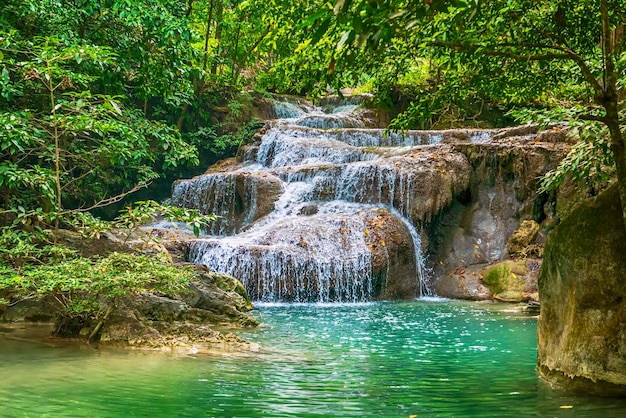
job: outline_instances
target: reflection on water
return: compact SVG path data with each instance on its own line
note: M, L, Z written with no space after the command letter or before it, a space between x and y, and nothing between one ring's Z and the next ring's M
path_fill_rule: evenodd
M567 417L622 417L626 412L626 402L622 400L589 398L569 395L549 389L535 374L536 320L513 313L487 310L483 304L420 301L407 303L380 303L344 305L265 305L257 308L256 315L267 327L242 333L242 337L262 343L263 351L249 356L176 356L159 353L94 349L90 347L42 345L18 340L15 333L0 328L0 417L210 417L359 416L408 417L413 414L422 417Z

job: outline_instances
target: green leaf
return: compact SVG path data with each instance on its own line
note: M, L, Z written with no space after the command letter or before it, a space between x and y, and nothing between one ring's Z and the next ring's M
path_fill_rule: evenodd
M331 17L327 17L329 18L325 19L315 32L311 40L312 45L316 45L320 40L326 33L330 25L332 20Z

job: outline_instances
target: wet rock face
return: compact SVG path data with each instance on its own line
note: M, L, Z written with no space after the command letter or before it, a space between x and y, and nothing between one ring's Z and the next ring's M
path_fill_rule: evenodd
M481 264L470 266L466 268L457 268L447 275L436 280L433 285L435 294L454 299L471 300L488 300L492 299L492 293L488 287L482 282L482 278L485 268L489 265Z
M498 262L511 256L533 256L538 254L530 250L524 241L535 241L537 232L530 226L537 223L530 223L525 238L521 232L509 242L509 238L520 226L524 219L528 220L545 218L543 201L537 195L538 179L556 166L569 150L569 144L564 142L553 142L561 139L562 131L554 130L540 136L532 132L525 137L516 135L526 130L506 130L496 135L497 140L481 144L454 144L454 149L466 157L471 167L471 178L469 187L463 192L456 195L455 200L430 223L426 226L430 239L430 260L435 276L445 277L457 268L464 269L477 264ZM528 254L519 254L521 250L529 250ZM505 136L504 133L515 133L515 136Z
M419 281L416 269L415 250L412 236L406 225L398 217L391 215L387 209L377 209L367 213L364 219L364 227L365 241L371 256L372 275L374 279L374 289L373 298L380 299L406 299L420 296Z
M298 216L287 216L267 220L268 224L264 228L252 229L234 237L197 239L190 243L189 260L203 264L213 271L226 271L242 280L252 299L263 301L316 302L343 301L357 302L379 298L404 298L416 296L417 281L413 238L404 221L383 208L357 206L346 202L334 204L320 204L316 213L309 215L302 214L302 209L309 206L294 207L293 211Z
M538 370L543 378L558 385L583 392L622 396L626 395L626 233L622 220L622 216L617 189L613 187L596 198L586 201L558 225L546 243L544 261L539 279L539 288L541 300L541 313L538 324Z
M302 100L278 99L274 106L276 120L270 121L252 144L240 153L238 161L228 160L210 168L207 175L175 184L172 202L223 216L210 233L222 237L207 237L190 243L189 260L232 275L242 280L254 300L269 301L362 301L374 298L409 298L428 293L422 252L427 249L435 277L445 276L456 269L495 261L507 256L507 239L523 219L533 218L537 178L555 166L569 148L563 141L564 131L557 129L539 133L531 126L499 130L479 129L391 132L369 128L368 113L358 108L358 102L327 103L323 108L316 108ZM386 210L388 221L371 235L366 212ZM418 293L408 277L419 277Z
M215 214L220 217L210 226L210 233L217 235L222 235L236 233L246 226L270 213L274 209L274 205L281 193L281 183L278 178L268 173L241 172L215 173L201 175L189 180L177 181L173 186L173 191L171 201L173 205L189 208L195 208L206 214Z

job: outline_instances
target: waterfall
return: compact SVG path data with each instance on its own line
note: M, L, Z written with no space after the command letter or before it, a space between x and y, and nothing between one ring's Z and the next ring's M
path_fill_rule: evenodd
M263 301L292 301L297 302L316 301L320 302L339 301L357 302L371 300L373 287L370 255L362 233L362 221L354 214L363 210L363 206L342 202L319 203L314 214L302 216L307 207L306 198L309 193L310 185L305 182L294 182L286 185L285 190L275 205L275 211L246 231L233 236L198 239L190 244L189 261L207 265L211 270L225 272L240 278L253 299ZM341 234L341 240L333 239L337 233Z
M422 165L429 163L428 152L456 135L469 142L489 141L492 134L488 131L411 131L396 133L370 128L358 104L349 102L317 108L300 101L281 100L276 102L274 112L279 119L272 121L255 152L245 153L241 166L225 173L212 173L177 182L173 187L172 204L196 208L206 213L214 213L220 217L204 236L190 243L188 258L190 262L205 264L212 270L233 275L242 281L253 300L270 302L283 301L306 302L359 302L372 300L385 292L386 286L409 280L413 297L430 295L420 236L415 227L419 222L418 212L428 196L421 196L426 180L417 182L415 176L423 172ZM407 278L390 277L393 265L404 249L410 252L413 273Z
M198 177L190 181L179 181L173 187L171 200L174 204L179 206L195 208L206 214L212 213L218 216L217 220L210 226L209 233L215 235L225 235L228 233L236 232L230 221L229 215L235 211L236 201L236 177L232 175L213 175L209 174Z

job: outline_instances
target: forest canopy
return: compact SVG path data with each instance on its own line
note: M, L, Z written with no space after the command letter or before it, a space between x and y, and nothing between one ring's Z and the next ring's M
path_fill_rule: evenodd
M619 177L626 178L623 148L624 25L626 5L623 0L533 2L525 0L491 2L454 0L435 0L426 2L362 0L312 1L144 0L7 0L0 8L0 141L0 200L5 211L63 213L64 209L83 211L108 204L160 178L173 178L208 155L223 155L234 150L250 134L241 110L250 94L293 93L314 97L348 87L357 92L372 92L378 104L393 110L392 129L504 125L517 121L568 122L582 140L566 163L546 181L547 187L560 183L566 172L604 182L610 174L606 168L616 165Z

